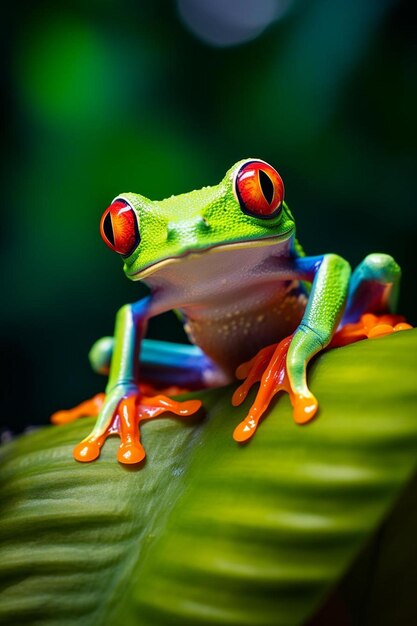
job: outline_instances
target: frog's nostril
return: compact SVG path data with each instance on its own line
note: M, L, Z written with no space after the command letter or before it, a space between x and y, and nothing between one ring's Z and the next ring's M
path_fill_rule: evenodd
M199 233L203 234L209 231L210 229L210 225L207 219L203 217L201 217L196 223L196 227Z
M175 224L168 223L166 234L167 241L173 241L179 237L179 232Z

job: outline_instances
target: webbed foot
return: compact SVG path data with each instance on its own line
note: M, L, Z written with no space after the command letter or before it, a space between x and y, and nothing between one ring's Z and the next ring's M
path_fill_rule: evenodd
M73 455L76 460L82 462L89 462L98 458L102 447L108 437L116 434L120 436L120 443L117 455L118 462L125 464L135 464L141 462L146 457L146 452L140 441L140 422L153 419L164 413L170 413L182 417L187 417L197 412L201 405L201 401L197 400L178 401L161 394L154 396L145 396L138 392L123 396L117 405L110 423L101 431L97 432L97 426L89 436L82 441L74 448Z
M126 464L138 463L143 460L146 454L140 440L139 422L155 418L164 413L169 413L182 417L187 417L197 412L201 405L201 401L197 400L177 401L157 391L150 386L141 384L135 392L127 393L119 399L110 421L101 429L99 425L99 420L92 432L74 448L73 455L76 460L82 462L89 462L98 458L102 447L109 436L114 435L119 435L121 440L117 456L119 462ZM99 416L105 402L106 394L101 393L69 410L58 411L51 416L52 424L65 424L87 416ZM186 390L173 386L163 391L175 395Z
M295 392L291 385L287 369L287 356L293 335L289 336L278 344L274 344L260 350L257 355L249 361L242 364L236 369L236 377L245 381L235 390L232 399L232 404L237 407L245 400L250 389L255 383L260 382L259 390L246 418L235 429L233 437L237 442L244 442L253 436L273 397L281 391L288 392L293 408L294 421L299 424L304 424L312 420L317 412L318 404L316 399L306 386L307 393L300 394ZM362 315L359 322L343 326L334 336L328 348L342 346L368 338L373 338L413 328L402 316L390 314L378 315L369 313Z
M235 429L232 437L238 442L244 442L253 436L273 397L282 390L288 393L294 410L293 415L296 423L303 424L311 420L317 411L318 405L316 398L311 394L299 394L294 392L289 380L286 363L287 353L293 336L289 336L278 344L274 344L260 350L256 356L249 361L240 365L235 372L238 379L246 379L235 391L232 398L232 404L237 407L244 401L253 384L260 381L260 386L254 402L251 407L247 416Z
M371 313L366 313L361 316L359 322L346 324L336 332L328 348L344 346L367 338L373 338L413 328L406 322L403 316L391 314L376 315Z

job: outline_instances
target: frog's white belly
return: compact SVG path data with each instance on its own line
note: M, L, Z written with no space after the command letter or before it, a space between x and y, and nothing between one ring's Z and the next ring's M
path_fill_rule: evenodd
M259 349L279 341L293 332L303 316L307 299L299 284L294 281L281 281L251 288L251 293L236 293L236 299L230 300L212 310L202 310L196 307L184 312L186 316L185 329L191 341L197 345L230 375L239 364L255 355Z
M303 316L307 300L306 294L292 272L288 255L289 241L271 245L266 242L262 245L238 249L232 246L210 252L191 254L184 258L172 260L146 279L154 294L154 314L167 309L178 309L185 318L185 328L192 342L198 346L230 376L238 365L253 356L262 347L279 341L293 332Z

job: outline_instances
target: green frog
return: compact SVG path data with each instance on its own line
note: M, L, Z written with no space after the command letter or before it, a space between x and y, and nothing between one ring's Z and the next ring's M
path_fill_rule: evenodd
M263 160L251 158L237 162L218 184L155 202L135 193L122 193L115 198L101 218L101 234L105 243L123 259L125 276L134 281L144 281L150 289L150 295L133 304L124 305L117 313L114 336L101 339L91 348L90 357L93 369L108 375L106 391L70 410L57 412L52 418L55 423L67 422L84 415L96 414L98 418L92 431L74 450L74 458L82 463L96 459L107 437L117 432L121 439L117 459L122 463L138 463L144 459L145 451L140 440L140 423L166 412L186 417L199 410L201 402L197 399L178 401L170 396L181 388L194 389L227 384L238 378L243 381L233 394L232 404L241 405L253 383L260 383L256 397L245 419L235 427L233 437L240 444L253 436L273 397L282 390L289 394L296 423L303 424L314 418L319 404L308 387L306 369L311 357L326 348L409 328L402 318L393 315L398 295L401 269L392 257L381 253L370 254L352 273L348 262L337 254L306 256L296 237L294 217L284 199L284 184L277 170ZM148 319L173 309L182 321L192 344L186 345L144 339Z

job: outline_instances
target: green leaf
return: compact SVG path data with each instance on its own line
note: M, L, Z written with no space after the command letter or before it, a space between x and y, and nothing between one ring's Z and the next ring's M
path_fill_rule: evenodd
M0 623L25 625L144 625L299 625L312 616L389 512L415 467L417 447L416 390L415 382L417 331L407 331L387 337L363 342L321 355L309 370L311 386L320 402L319 418L302 428L293 423L288 397L279 398L250 444L241 447L232 440L233 429L249 407L231 408L229 388L202 393L207 416L202 422L184 423L175 419L162 419L143 426L143 441L148 454L145 466L140 469L125 468L116 462L117 439L107 441L99 461L85 465L74 462L71 455L73 446L88 433L92 422L90 418L62 427L49 427L3 446L0 492Z

